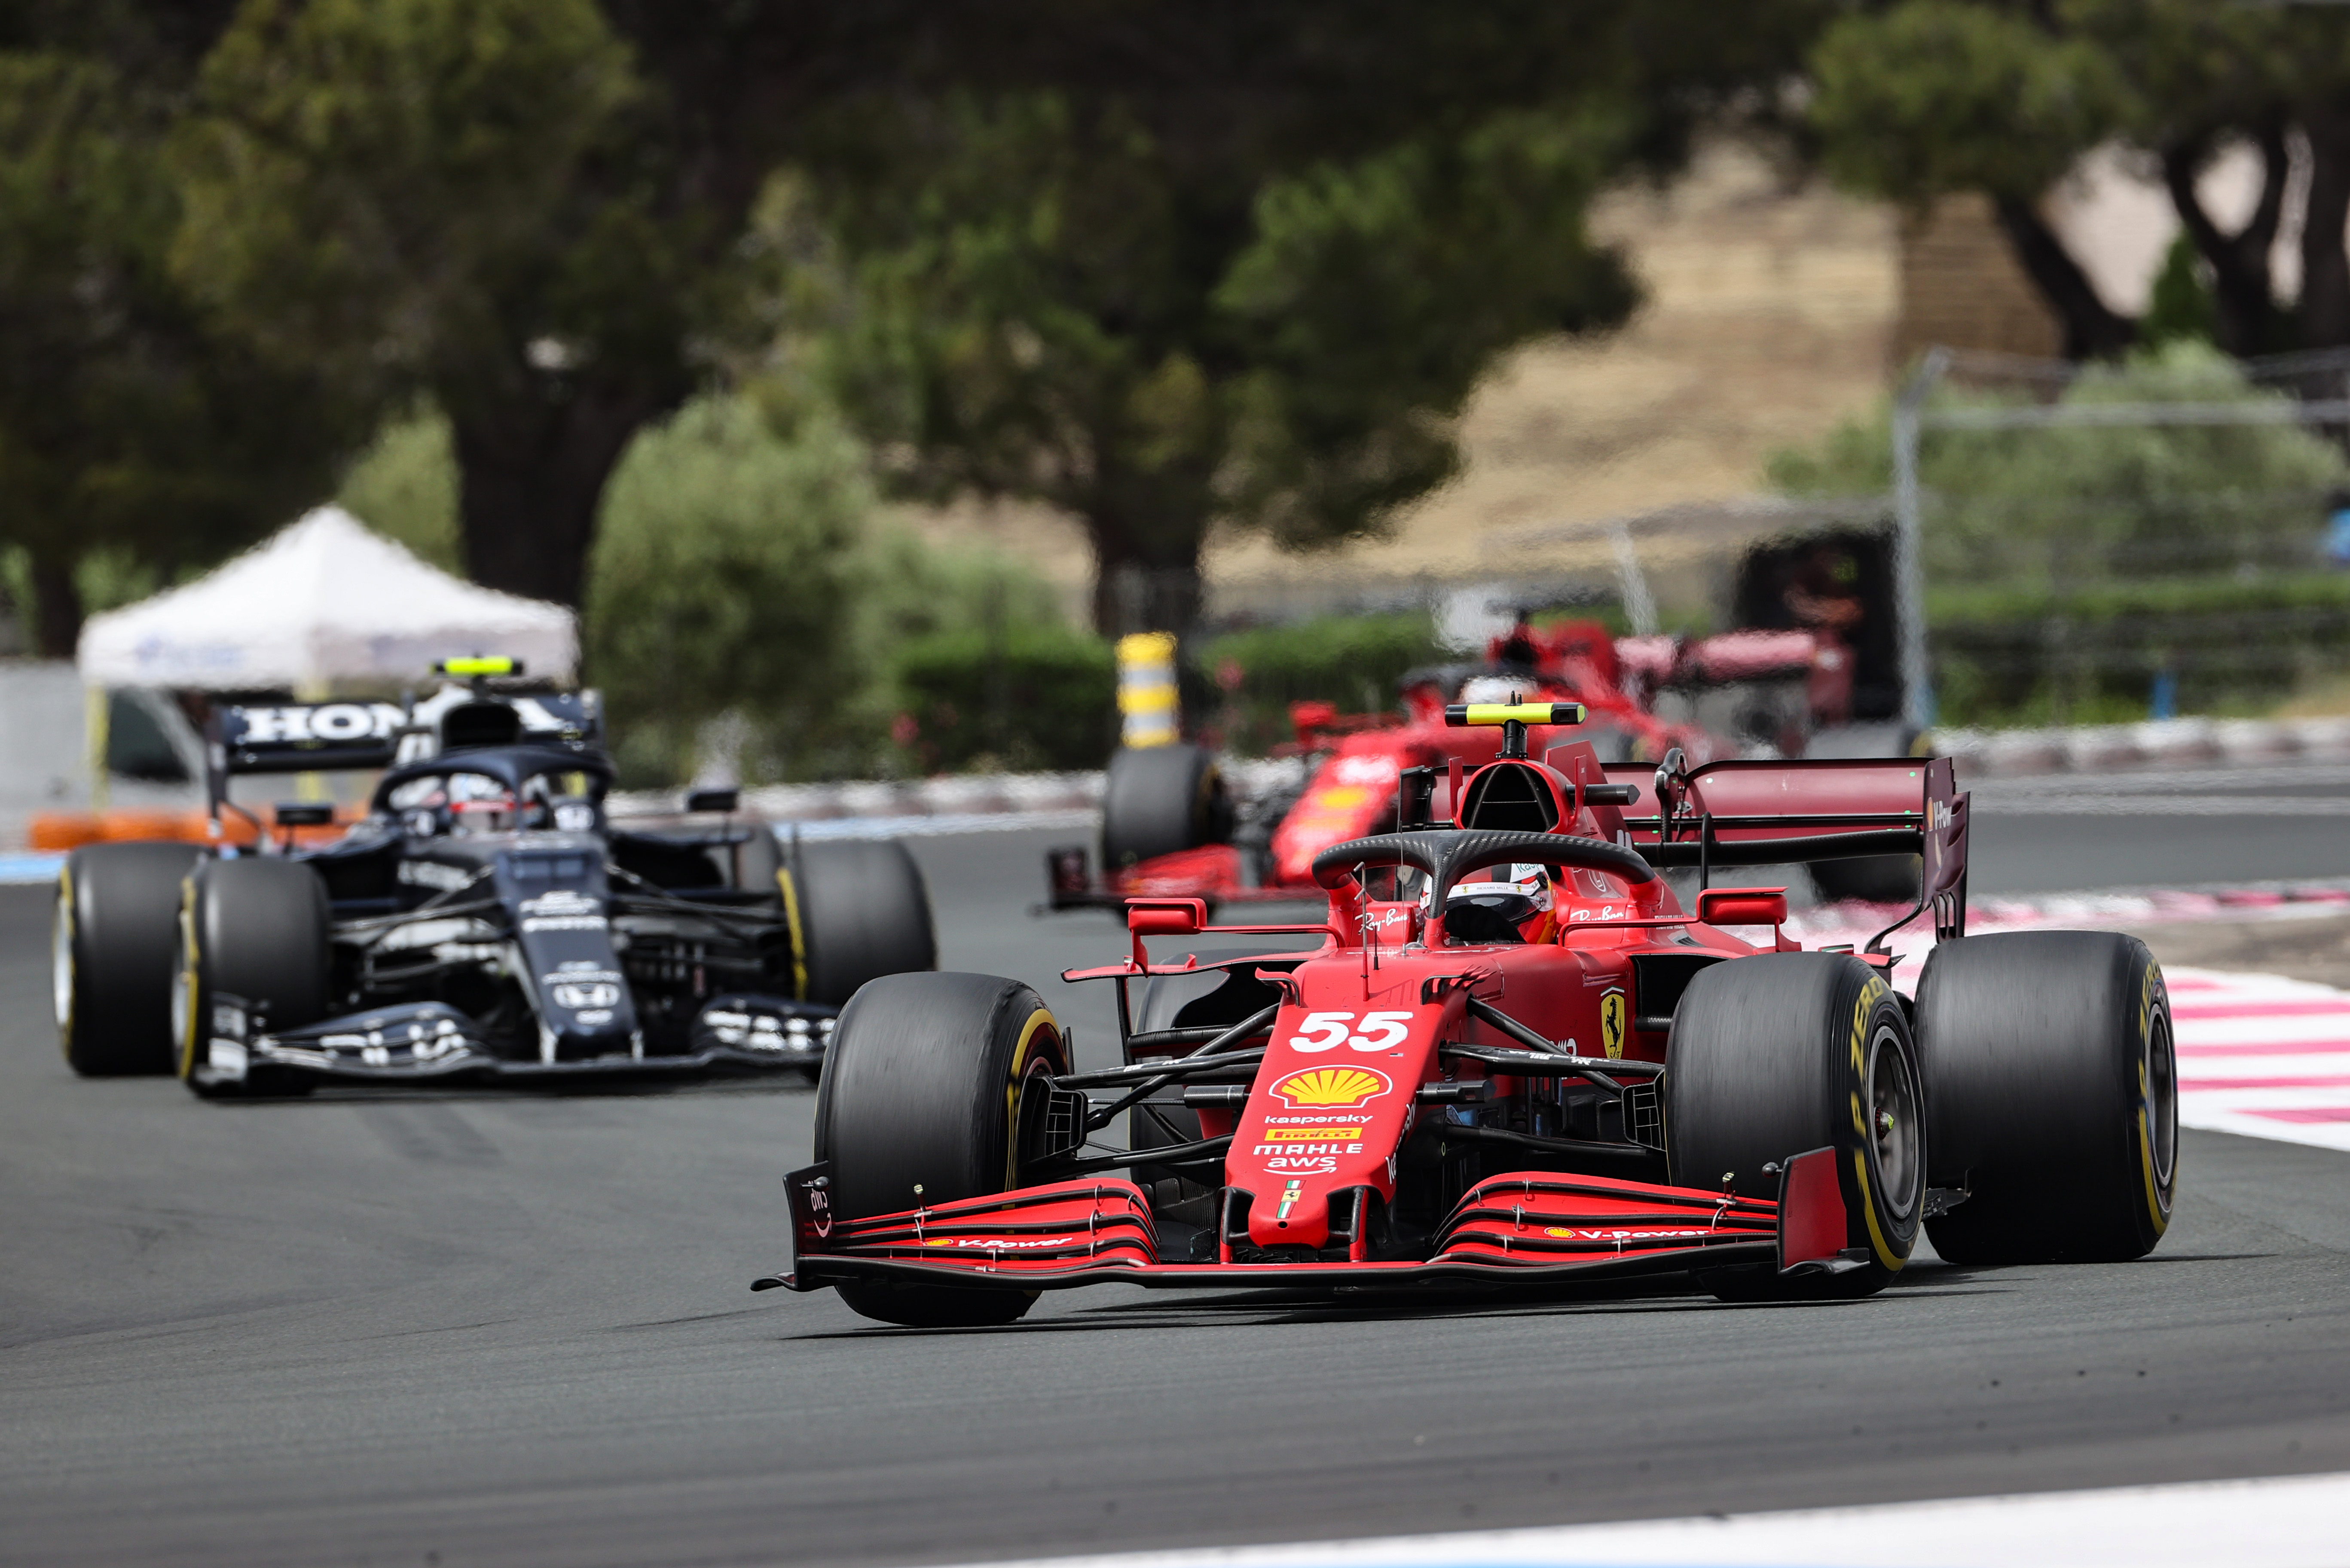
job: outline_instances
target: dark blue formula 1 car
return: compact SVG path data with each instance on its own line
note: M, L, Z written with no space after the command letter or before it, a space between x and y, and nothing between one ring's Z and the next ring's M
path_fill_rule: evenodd
M175 1071L203 1096L305 1092L322 1080L537 1079L719 1069L818 1068L839 1005L869 978L936 965L927 894L911 858L896 842L780 843L768 825L738 818L733 791L697 792L687 805L711 826L628 832L606 820L610 777L592 694L503 691L480 674L423 703L225 708L212 725L210 780L213 814L252 815L227 799L233 776L383 768L363 820L319 847L296 848L296 834L332 819L325 803L276 806L280 841L238 854L179 844L104 844L76 850L61 875L55 935L56 1002L67 1060L84 1075Z

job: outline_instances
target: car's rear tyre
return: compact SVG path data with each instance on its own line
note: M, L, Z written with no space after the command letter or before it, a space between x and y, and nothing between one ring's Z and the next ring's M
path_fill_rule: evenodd
M1061 1029L1035 991L1021 982L981 974L931 972L887 976L864 986L843 1011L835 1030L819 1085L815 1126L815 1158L829 1164L833 1210L838 1218L855 1220L1007 1190L1022 1184L1024 1166L1040 1153L1047 1096L1039 1078L1070 1070ZM1010 1324L1024 1314L1036 1297L1033 1292L872 1281L841 1284L838 1292L852 1310L877 1320L922 1328Z
M205 861L185 883L172 986L172 1022L179 1042L178 1074L192 1091L206 1097L307 1093L315 1085L307 1075L280 1068L249 1067L240 1078L226 1062L213 1061L214 1006L223 998L237 998L246 1008L253 1033L303 1027L327 1017L330 987L330 913L323 879L306 863L270 857Z
M60 875L53 927L53 994L63 1054L73 1071L87 1077L171 1073L175 1056L169 1006L182 887L201 855L192 844L124 843L88 846L73 851Z
M1232 808L1216 757L1201 746L1180 743L1152 747L1119 749L1112 755L1106 776L1103 813L1102 852L1104 870L1113 875L1141 861L1229 840L1232 830Z
M1847 1218L1847 1270L1782 1276L1773 1267L1704 1270L1699 1279L1723 1300L1770 1300L1859 1296L1882 1289L1908 1261L1924 1209L1927 1164L1925 1113L1916 1052L1898 997L1866 965L1846 955L1791 952L1711 965L1692 978L1675 1012L1664 1084L1668 1155L1675 1184L1772 1199L1779 1195L1779 1169L1790 1157L1832 1147Z
M2040 931L1995 934L1943 942L1929 955L1918 991L1917 1025L1927 1088L1934 1184L1970 1194L1926 1227L1937 1252L1955 1264L2127 1260L2151 1251L2168 1228L2178 1180L2177 1069L2169 1005L2160 969L2143 943L2117 933Z
M847 1003L868 981L885 975L934 970L937 960L931 908L921 873L903 845L894 840L796 843L784 858L779 878L793 950L795 993L806 1001L836 1006Z

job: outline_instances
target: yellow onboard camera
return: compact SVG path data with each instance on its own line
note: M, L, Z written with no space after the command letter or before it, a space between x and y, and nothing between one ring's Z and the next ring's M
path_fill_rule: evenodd
M525 669L519 661L506 656L468 656L446 659L437 662L433 668L436 673L453 678L475 678L521 676Z
M1586 718L1586 709L1579 702L1522 703L1479 703L1449 705L1445 710L1445 723L1451 727L1504 725L1512 722L1528 725L1579 724Z

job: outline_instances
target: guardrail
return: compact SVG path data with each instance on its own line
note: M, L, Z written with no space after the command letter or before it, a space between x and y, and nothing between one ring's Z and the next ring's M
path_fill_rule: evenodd
M1941 728L1932 732L1933 752L1957 759L1961 784L1976 778L2226 763L2350 760L2350 717L2230 720L2188 718L2113 725L1994 731Z

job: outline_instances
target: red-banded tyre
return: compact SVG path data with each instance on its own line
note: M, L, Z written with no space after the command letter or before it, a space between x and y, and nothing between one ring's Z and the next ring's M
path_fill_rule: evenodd
M1919 1230L1926 1187L1927 1136L1917 1054L1900 1001L1867 966L1846 954L1788 953L1734 960L1708 967L1694 976L1675 1011L1664 1081L1666 1138L1675 1184L1772 1199L1779 1195L1779 1169L1791 1157L1832 1147L1847 1219L1845 1256L1838 1271L1781 1274L1772 1266L1704 1271L1700 1280L1724 1300L1766 1300L1860 1296L1884 1288L1908 1262Z
M1979 936L1939 944L1928 960L1918 991L1917 1024L1926 1085L1934 1186L1964 1190L1968 1196L1926 1225L1939 1254L1957 1264L2123 1261L2151 1251L2168 1228L2178 1179L2177 1068L2169 1003L2159 967L2143 943L2117 933L2040 931Z
M1121 748L1112 755L1106 774L1102 833L1102 859L1105 871L1115 874L1141 861L1229 840L1233 826L1233 810L1215 756L1204 749L1188 742L1140 748Z
M89 846L73 851L60 875L53 929L53 992L61 1046L68 1065L81 1076L161 1075L172 1071L175 1049L170 1013L170 996L182 884L196 866L200 852L195 846L172 843L123 843Z
M1043 1078L1069 1071L1067 1048L1058 1023L1033 989L1016 981L968 973L930 972L891 975L868 982L850 1000L836 1024L819 1084L815 1128L815 1158L830 1165L833 1211L839 1219L856 1220L1008 1190L1024 1183L1024 1170L1045 1151L1049 1094ZM926 1327L997 1324L1017 1320L1035 1300L1035 1292L872 1281L841 1284L839 1293L853 1310L879 1321Z
M307 1093L315 1084L297 1073L251 1064L240 1044L219 1034L217 1009L224 1005L244 1009L252 1032L280 1031L315 1023L328 1015L330 982L330 913L324 882L307 864L274 857L203 861L184 885L170 1002L181 1078L193 1092L207 1098Z

